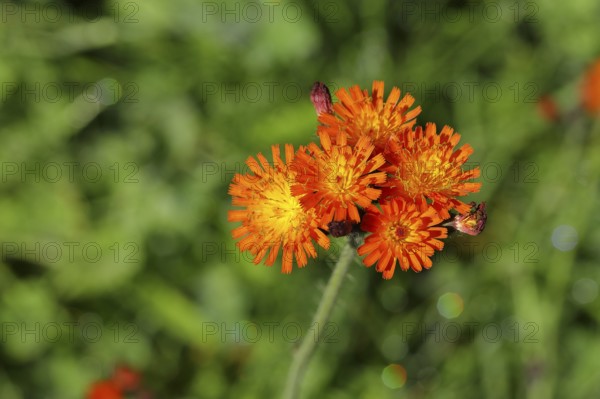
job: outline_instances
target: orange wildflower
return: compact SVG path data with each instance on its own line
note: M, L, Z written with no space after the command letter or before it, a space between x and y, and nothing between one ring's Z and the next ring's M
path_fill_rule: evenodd
M93 384L87 394L86 399L123 399L124 397L120 389L116 385L113 381L106 380L108 381L99 381Z
M434 250L442 250L444 243L438 239L447 237L447 229L442 227L436 227L442 220L434 208L429 206L424 212L412 202L401 197L387 202L380 203L381 211L375 205L371 206L363 217L361 228L365 231L372 233L358 249L358 255L367 255L362 261L368 268L377 262L376 271L383 273L383 278L390 279L393 275L397 261L404 272L410 268L419 273L424 268L428 269L433 265L430 257L434 254Z
M589 113L593 115L600 113L600 58L588 68L585 74L581 88L581 100L583 108Z
M469 205L455 198L473 192L479 191L481 183L467 182L479 176L480 172L479 167L463 172L463 166L473 151L470 145L466 144L457 150L453 150L460 139L460 135L453 132L452 128L445 125L440 134L436 134L436 125L432 123L426 125L424 130L419 126L415 130L407 129L400 134L391 138L384 154L389 164L381 169L391 174L383 187L382 199L404 196L412 200L424 211L428 207L427 198L443 219L450 218L449 209L455 209L462 214L471 210Z
M343 88L334 93L340 102L333 104L333 113L320 113L318 119L321 124L318 128L318 132L326 132L334 141L338 136L339 131L348 135L348 145L355 145L361 137L366 136L371 139L376 149L375 153L380 153L384 148L387 141L392 135L396 134L404 128L412 126L415 122L416 116L421 112L421 108L417 107L409 111L414 102L414 98L408 93L401 98L401 91L397 87L393 88L386 101L383 100L384 88L384 83L380 81L373 81L372 93L370 97L367 90L362 90L356 85L348 89Z
M347 145L345 133L339 132L334 145L329 136L321 131L320 138L322 149L316 144L312 143L307 147L308 153L303 150L298 152L291 168L297 173L296 182L292 186L292 194L300 197L300 201L305 209L314 209L324 225L332 221L343 221L348 219L355 223L360 223L360 217L357 206L364 208L368 206L380 196L381 190L373 188L372 185L384 183L387 175L383 172L373 173L385 163L383 155L379 154L371 158L374 148L369 138L364 136L360 138L354 147Z
M249 251L254 257L254 263L257 264L266 257L265 264L270 267L277 258L280 249L283 248L282 272L291 274L294 257L299 267L305 266L307 262L307 255L314 258L317 254L312 241L315 241L326 250L329 246L329 240L319 228L321 224L314 209L303 209L299 197L292 194L291 186L294 182L295 174L289 167L294 158L294 151L291 145L285 145L285 164L281 159L279 146L272 145L273 167L261 153L257 155L258 161L250 156L246 162L253 174L236 174L229 188L229 193L232 197L233 205L244 207L244 209L229 211L228 221L243 223L232 231L233 238L240 239L236 245L243 251Z

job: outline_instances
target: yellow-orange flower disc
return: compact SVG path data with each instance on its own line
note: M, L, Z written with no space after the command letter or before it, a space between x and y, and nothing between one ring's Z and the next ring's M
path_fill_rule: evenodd
M276 259L281 247L283 251L282 262L282 273L291 273L294 258L299 268L307 265L307 255L313 258L317 256L313 240L326 250L329 246L329 240L319 228L321 223L314 209L303 209L299 197L292 194L290 186L294 183L295 173L288 167L294 158L294 148L290 145L285 145L286 163L281 160L279 146L272 146L273 167L261 153L257 155L258 161L250 156L246 162L253 174L236 174L229 188L229 193L232 197L233 205L243 207L244 209L229 211L228 220L232 222L239 222L243 224L232 231L232 237L239 239L237 246L243 251L248 251L254 255L254 264L260 263L264 258L266 266L271 266Z
M375 154L382 152L388 139L406 127L414 125L416 116L422 111L420 107L409 110L415 100L409 93L400 98L401 92L398 87L393 88L385 102L383 98L384 92L384 83L380 81L374 81L372 87L372 93L370 97L367 90L362 90L356 85L348 89L342 88L335 93L339 101L333 105L333 113L321 113L318 118L321 124L318 128L318 132L325 132L335 141L341 131L348 136L347 141L349 145L355 145L361 137L366 136L370 138L375 147Z
M430 122L423 130L420 126L415 129L406 129L398 135L391 138L384 153L388 165L381 169L389 173L388 179L384 185L381 199L386 199L402 196L411 199L423 210L427 208L427 198L431 201L433 206L444 219L449 218L449 209L455 209L460 213L468 212L471 206L455 198L479 191L481 183L469 181L479 176L480 172L479 167L466 171L462 170L464 165L473 151L472 147L467 143L457 150L454 149L460 139L460 135L453 132L452 128L445 125L439 135L436 132L436 125Z
M365 240L364 244L358 248L358 255L367 255L362 261L368 267L377 262L376 271L383 273L383 278L390 279L393 275L397 260L401 269L405 271L409 269L419 272L424 268L429 269L432 265L431 257L435 250L442 250L444 243L438 239L447 237L447 229L442 227L433 227L443 221L434 208L429 206L424 212L412 202L400 197L387 202L380 203L381 210L374 205L369 208L363 218L361 225L362 230L372 233Z
M297 153L291 168L296 172L296 182L292 187L292 194L301 196L300 200L305 209L315 209L318 216L324 224L334 221L350 220L355 223L360 223L360 217L357 206L364 208L368 206L379 197L381 191L372 185L384 183L386 176L384 172L374 172L384 164L385 160L381 154L371 157L374 147L368 137L361 137L354 147L346 145L346 136L340 132L337 137L336 144L332 144L330 137L324 133L320 134L322 150L317 144L312 143L307 147L308 153L302 150Z

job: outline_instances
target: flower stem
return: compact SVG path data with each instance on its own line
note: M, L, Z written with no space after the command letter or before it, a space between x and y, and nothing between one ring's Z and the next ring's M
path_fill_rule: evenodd
M321 338L321 333L331 314L334 305L338 296L344 278L355 255L356 251L350 241L344 246L342 251L326 287L313 319L312 325L316 330L314 335L306 335L302 341L300 346L294 354L291 366L290 366L283 396L284 399L298 399L300 384L303 379L308 364Z

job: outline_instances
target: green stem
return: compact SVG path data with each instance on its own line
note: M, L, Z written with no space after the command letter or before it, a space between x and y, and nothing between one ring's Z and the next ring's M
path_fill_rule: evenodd
M322 331L330 316L334 305L339 294L342 283L356 252L356 251L349 241L344 247L326 287L311 325L316 329L316 333L312 335L306 335L297 351L294 354L293 360L289 370L284 392L283 399L294 399L298 398L300 385L303 379L306 369L320 339Z

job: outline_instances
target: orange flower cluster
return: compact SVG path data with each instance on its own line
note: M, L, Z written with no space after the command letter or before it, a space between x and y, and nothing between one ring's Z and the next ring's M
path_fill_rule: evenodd
M281 159L280 146L272 146L272 164L260 153L246 162L252 173L235 175L228 191L233 198L233 206L243 207L229 212L228 220L242 224L232 231L241 251L249 251L254 256L254 264L263 261L271 267L282 249L282 271L290 274L295 260L299 268L307 264L308 257L316 257L315 243L326 250L330 246L329 235L336 237L359 231L370 233L357 251L366 266L376 264L385 279L391 278L398 263L402 270L420 271L432 265L431 257L435 250L443 250L442 239L448 236L444 222L451 219L450 210L457 213L453 221L445 224L463 232L462 227L469 226L468 234L479 234L485 225L485 206L475 207L457 198L480 190L480 184L471 181L479 176L479 168L465 170L464 167L473 150L468 144L456 148L461 136L445 125L438 134L435 124L415 126L420 107L413 108L414 98L395 87L384 101L384 82L375 81L370 94L356 86L335 92L339 101L334 104L325 84L315 83L310 96L318 115L317 142L295 148L285 144L285 161Z

